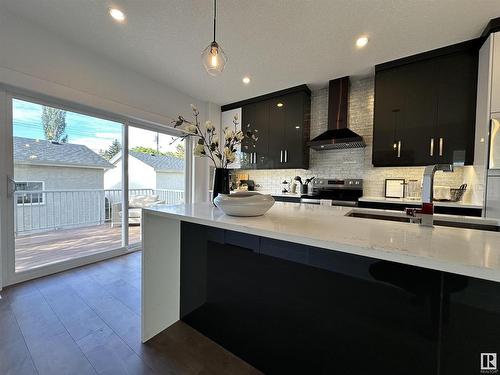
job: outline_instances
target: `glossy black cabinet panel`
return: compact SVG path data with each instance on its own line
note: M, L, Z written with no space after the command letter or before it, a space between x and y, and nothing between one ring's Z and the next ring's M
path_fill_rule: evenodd
M440 52L439 56L415 59L411 62L406 60L399 65L394 64L390 66L376 67L375 86L375 98L373 139L373 166L422 166L439 163L465 162L467 164L473 164L478 49L476 45L468 43L461 49L451 48L449 53Z
M435 135L434 135L438 110L438 97L436 92L433 88L437 78L437 67L435 61L431 60L427 60L418 63L406 65L400 68L405 72L404 82L405 86L404 97L405 103L403 108L404 112L404 128L402 138L401 152L403 161L402 165L427 165L434 164L436 154L433 149Z
M273 169L300 168L307 169L309 165L309 150L305 143L309 140L310 116L310 95L308 91L301 90L243 105L242 110L242 125L250 124L252 129L257 129L259 139L255 144L255 148L245 141L242 148L244 153L241 168L246 169Z
M404 109L405 84L404 80L406 71L401 68L382 71L376 75L375 88L375 93L376 103L374 111L373 146L372 157L374 166L392 166L403 165L408 162L403 159L405 154L401 152L401 146L406 151L406 139L403 139L405 118L406 113Z
M181 319L238 356L267 374L437 374L441 276L439 272L285 242L261 238L259 252L244 247L208 241L207 234L203 245L203 230L192 230L193 224L182 223L181 284ZM193 261L193 270L187 262L189 258ZM200 287L204 292L188 291ZM186 303L197 308L183 308ZM183 256L184 252L191 253L189 257ZM206 299L200 304L203 295Z
M272 167L277 169L292 168L307 168L309 151L305 145L306 137L305 133L308 128L308 119L309 115L306 112L308 108L307 104L310 100L309 95L303 92L299 92L276 98L269 100L269 151L271 159Z
M473 51L466 51L461 53L441 57L438 62L438 86L437 90L438 96L437 131L435 136L436 142L435 147L436 163L449 163L465 161L466 164L473 164L474 153L475 117L477 90L477 53Z
M286 116L284 126L284 164L286 168L297 168L308 169L309 163L309 148L305 146L305 142L309 141L310 103L310 95L304 92L287 95L287 101Z
M286 146L285 133L286 113L288 109L288 102L285 97L279 97L268 100L269 110L269 136L268 140L269 148L269 152L271 160L271 168L279 169L284 167L284 150Z
M443 317L441 361L441 375L468 374L495 373L485 371L481 372L481 353L497 353L497 359L500 355L500 284L494 282L450 274L444 274L443 303Z
M242 168L249 169L264 169L269 167L270 163L269 149L267 140L269 139L269 128L268 124L269 118L269 106L267 102L257 102L244 106L242 109L242 126L244 127L249 124L252 130L255 130L258 138L257 142L252 143L246 140L242 145L242 150L243 154L242 161Z

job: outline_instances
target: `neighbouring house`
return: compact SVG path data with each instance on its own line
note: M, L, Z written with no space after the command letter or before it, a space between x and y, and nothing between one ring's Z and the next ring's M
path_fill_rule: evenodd
M14 177L16 185L15 201L17 206L16 212L16 233L21 233L26 231L50 229L73 226L100 224L105 220L106 199L104 189L104 177L105 171L115 168L112 164L86 146L77 144L65 143L58 143L49 141L19 137L14 137Z
M128 161L129 189L174 190L184 190L184 160L182 159L167 155L150 154L141 152L130 151ZM122 155L119 153L109 161L116 167L107 171L104 175L104 187L107 189L115 189L121 186Z

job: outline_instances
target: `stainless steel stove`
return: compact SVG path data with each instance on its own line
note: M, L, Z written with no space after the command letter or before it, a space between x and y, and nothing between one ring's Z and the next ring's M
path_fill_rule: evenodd
M301 203L316 204L321 204L323 200L327 204L345 206L358 206L358 200L363 194L363 179L348 179L342 180L338 179L318 178L312 179L312 189L310 189L309 193L301 195Z

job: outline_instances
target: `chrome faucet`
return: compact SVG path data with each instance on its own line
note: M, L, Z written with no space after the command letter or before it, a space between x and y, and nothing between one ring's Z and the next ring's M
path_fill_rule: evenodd
M423 176L422 199L422 203L433 203L433 192L434 176L436 171L453 172L454 168L452 164L438 164L436 165L432 165L425 167Z
M411 208L406 208L406 215L410 217L410 222L417 222L424 226L433 227L433 216L434 212L433 203L433 190L434 176L436 171L453 172L454 168L452 164L440 164L436 165L432 165L425 167L423 176L422 199L423 204L421 209Z

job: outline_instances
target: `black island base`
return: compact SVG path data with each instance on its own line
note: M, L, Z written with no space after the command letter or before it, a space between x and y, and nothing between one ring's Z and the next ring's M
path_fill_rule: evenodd
M481 366L492 362L492 357L485 357L482 353L500 353L500 284L493 282L329 250L183 222L181 229L181 320L266 374L389 374L420 375L429 374L464 375L484 373Z

